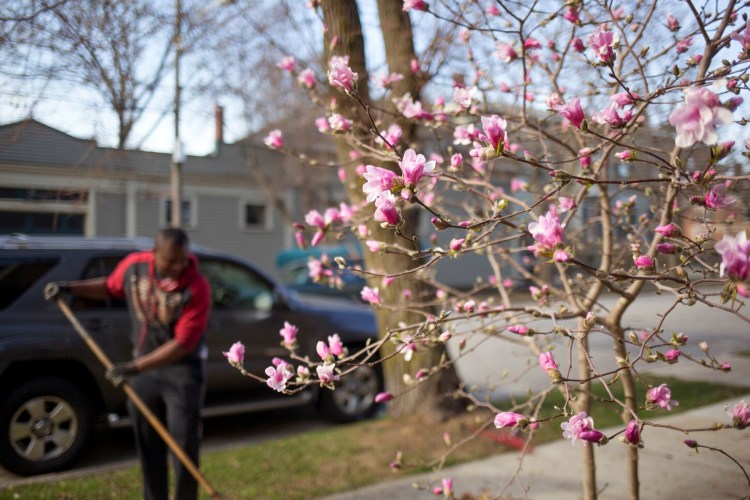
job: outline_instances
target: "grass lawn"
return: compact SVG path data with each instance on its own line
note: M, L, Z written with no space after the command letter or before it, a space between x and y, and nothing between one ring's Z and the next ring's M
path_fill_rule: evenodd
M235 498L310 498L347 490L427 470L440 460L449 449L443 435L447 432L454 444L478 431L495 416L489 411L478 409L442 423L428 424L415 418L397 420L384 418L299 434L230 450L203 453L202 473L218 491ZM137 466L126 470L109 472L87 477L14 488L0 492L1 499L136 499L141 497L140 475ZM680 402L674 413L747 394L750 389L700 382L688 382L675 379L646 377L650 383L668 383L672 391L672 398ZM508 434L507 430L497 431L490 425L484 432L452 453L446 460L447 465L485 457L513 449L488 438L488 434ZM597 428L601 429L622 424L618 412L598 404L592 413ZM561 438L560 420L543 424L535 434L533 445ZM563 397L554 391L546 400L540 418L560 413L553 407L562 405ZM389 467L398 451L402 451L404 467L396 472ZM667 413L661 410L640 413L646 419L662 416ZM599 385L594 392L603 398L607 393ZM619 398L619 383L612 389ZM500 403L499 407L506 409L509 403Z

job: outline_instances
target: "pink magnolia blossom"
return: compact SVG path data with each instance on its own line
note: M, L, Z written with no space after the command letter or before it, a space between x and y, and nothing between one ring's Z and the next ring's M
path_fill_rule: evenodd
M584 148L579 150L579 156L580 154L579 162L582 169L587 169L591 167L592 161L590 154L592 149L588 148Z
M298 334L299 330L297 327L290 323L285 321L284 326L279 332L283 339L283 343L287 345L291 345L295 343L297 334Z
M405 362L410 362L412 358L414 353L417 349L417 345L414 342L412 336L408 334L402 334L401 338L401 342L396 346L396 352L400 352L403 354Z
M330 385L339 380L340 378L335 372L335 364L331 363L325 363L316 367L316 371L321 384L322 385Z
M396 184L395 179L397 178L397 174L387 169L370 165L366 165L366 171L363 175L367 182L363 186L363 192L367 194L367 198L366 199L368 203L375 201L382 192L391 190Z
M750 51L750 20L745 24L745 29L741 31L739 30L731 33L730 36L731 39L740 43L743 51Z
M647 394L647 402L654 404L665 410L671 411L672 407L678 406L679 402L671 399L671 391L666 384L661 384L660 386L651 388Z
M625 106L634 104L634 99L638 99L638 95L634 93L625 91L625 92L616 93L610 96L610 100L615 103L620 107L624 107Z
M503 149L503 145L508 142L507 129L507 121L497 115L493 115L489 117L481 117L484 133L479 135L479 139L483 141L493 148L497 154Z
M550 207L547 214L540 216L538 221L529 224L528 229L530 233L537 242L531 249L535 252L535 255L548 255L554 252L557 247L562 245L563 230L554 207Z
M403 12L407 12L411 10L424 11L428 11L428 4L423 0L404 0L403 5Z
M595 56L599 58L600 61L606 64L612 63L614 61L615 55L613 48L614 45L619 39L618 35L608 30L607 32L604 25L598 25L593 33L588 36L585 43L594 50Z
M678 147L685 148L692 146L696 142L702 142L708 145L717 144L718 138L715 126L732 122L732 113L720 104L718 96L706 88L690 87L684 90L685 96L685 104L675 109L669 116L669 123L676 127L677 134L675 142Z
M244 359L245 351L245 347L240 341L233 343L228 352L223 352L223 354L227 359L230 364L237 365L242 365Z
M479 138L480 133L473 124L471 124L465 127L461 126L457 126L454 131L454 144L461 145L468 145Z
M308 268L308 274L313 281L317 283L324 280L332 275L332 271L330 269L326 269L322 262L317 259L310 259L307 264Z
M564 422L560 425L563 432L563 438L571 440L572 445L575 445L576 440L580 439L585 448L588 442L592 442L597 443L601 441L604 436L600 432L595 430L593 420L586 412L582 412L570 418L568 422Z
M328 119L328 122L331 130L335 133L343 133L348 132L351 128L353 121L345 118L341 115L337 113L333 113Z
M714 210L733 207L736 204L737 198L733 196L728 196L725 194L726 186L723 184L718 184L711 189L705 196L704 203L706 207Z
M469 108L471 105L473 100L476 96L477 92L477 88L473 86L471 87L455 87L453 91L453 99L457 104L463 108Z
M682 351L681 351L677 349L673 349L668 351L664 354L664 356L667 362L671 363L675 363L677 362L680 355L682 355Z
M523 415L517 413L511 412L502 412L498 413L494 419L494 424L497 428L510 427L514 427L520 422L528 419Z
M400 215L396 207L394 195L388 191L384 191L379 194L375 200L376 209L374 214L374 218L376 221L386 223L386 224L396 226L400 221Z
M330 85L340 87L347 91L352 91L358 78L358 74L352 71L348 64L349 64L349 55L343 56L334 56L330 58L328 77Z
M580 21L579 13L577 9L576 9L574 5L568 5L564 14L563 18L570 22L577 25Z
M530 37L525 40L524 41L524 48L527 50L531 50L540 49L542 48L542 44L536 39L532 37Z
M397 146L403 134L402 128L397 124L391 124L383 135L383 139L379 136L375 138L376 143L385 145L386 148L390 150L393 147Z
M414 101L410 96L404 100L403 105L402 112L405 117L411 119L416 119L431 120L434 118L432 114L423 109L422 101Z
M303 87L308 89L312 89L316 86L316 81L315 74L312 69L308 68L300 72L297 79L298 83Z
M548 95L545 101L548 109L552 110L556 109L564 103L561 97L556 93L552 93Z
M298 365L296 372L297 376L297 380L300 382L305 382L309 380L310 376L310 371L308 367L303 365Z
M457 252L461 250L465 241L465 238L455 238L450 241L450 245L449 246L451 250L452 251Z
M666 23L668 28L671 32L675 32L679 30L681 26L678 19L674 17L674 16L670 14L667 18L667 22Z
M269 387L279 392L283 392L285 390L287 382L294 376L294 372L289 370L289 364L283 364L275 367L271 366L266 368L265 373L268 377L266 382Z
M315 125L319 132L323 133L327 133L330 129L329 121L328 121L327 117L323 116L325 117L320 117L315 119Z
M553 382L559 382L562 378L562 376L551 352L542 352L539 357L539 362L540 366L545 372L551 378Z
M345 353L345 349L342 340L338 334L334 334L328 337L328 341L329 351L331 355L338 357Z
M454 170L458 170L461 166L463 162L463 158L461 154L460 153L456 153L451 156L450 167L450 168Z
M559 211L564 212L568 211L576 207L575 199L568 197L564 197L562 196L558 198Z
M375 396L374 400L377 404L387 402L392 400L394 396L391 393L387 392L380 392Z
M585 47L584 43L580 38L576 37L574 37L571 41L571 46L575 51L579 53L583 53L585 51Z
M632 150L626 150L616 153L615 155L620 161L625 162L625 163L634 161L636 158L636 153Z
M305 216L305 220L308 225L322 229L325 229L326 223L324 216L320 214L317 210L310 210Z
M608 125L613 129L618 129L627 124L627 120L625 118L625 114L621 115L619 112L620 108L616 101L611 101L608 107L592 115L592 118L596 123Z
M444 496L449 498L453 498L453 480L450 478L443 478L441 482Z
M324 360L328 359L330 356L330 350L327 344L323 341L318 341L316 345L316 351L320 358Z
M742 400L735 404L732 411L731 415L734 427L739 429L743 429L750 426L750 407L746 401ZM725 406L725 411L727 410L727 406Z
M624 436L627 443L634 446L638 446L641 442L640 435L640 427L637 420L633 419L628 424L625 430Z
M390 88L393 84L399 81L403 80L404 76L399 73L390 73L392 74L382 73L384 74L377 75L373 77L373 80L377 86L386 89Z
M377 287L375 288L371 288L367 286L364 286L360 294L362 299L366 302L373 304L381 304L381 299L379 295L379 291Z
M496 49L497 49L495 53L500 60L500 61L508 63L518 58L518 55L514 48L512 44L508 44L501 42L496 42Z
M324 239L326 234L324 230L319 230L317 231L316 231L312 238L310 243L311 247L315 247L319 245L323 240Z
M508 327L508 331L515 334L522 336L524 336L528 335L531 330L530 328L524 325L513 325Z
M743 282L750 278L750 243L747 239L746 232L742 231L733 237L725 232L723 239L715 245L715 249L721 255L722 261L720 268L720 272L721 276L727 275L730 279Z
M368 248L371 252L378 252L384 248L385 244L382 242L375 240L366 240L365 243Z
M680 227L673 223L669 223L669 224L655 227L655 232L659 233L668 238L676 237L682 234Z
M424 155L418 154L412 149L408 149L404 154L402 160L398 162L403 174L404 184L408 186L412 185L416 186L424 175L431 175L435 167L435 161L426 161Z
M677 245L670 243L660 243L656 245L656 250L662 254L671 255L677 253L679 247Z
M285 56L277 63L277 67L283 70L290 72L294 72L296 63L294 56Z
M274 149L279 149L283 147L284 143L282 137L282 133L280 129L275 129L270 131L268 135L262 140L269 148Z
M491 5L486 8L485 7L485 11L488 15L495 16L500 16L500 12L499 8L495 5Z
M654 260L650 257L646 255L639 255L634 258L634 262L637 268L643 270L652 270L655 268L655 264Z
M558 113L568 120L574 127L580 129L585 118L579 98L575 98L569 103L562 105L557 108Z
M687 52L690 46L692 45L693 40L694 39L690 36L678 41L675 47L676 52L679 54Z
M524 191L528 188L528 183L525 181L521 179L516 178L512 178L510 186L511 190L514 193L520 191Z

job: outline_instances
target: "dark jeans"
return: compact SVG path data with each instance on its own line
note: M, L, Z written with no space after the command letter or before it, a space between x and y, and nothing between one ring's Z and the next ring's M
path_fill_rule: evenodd
M134 377L129 381L130 385L147 406L167 428L176 442L197 467L199 462L199 448L201 424L200 414L205 392L205 368L202 360L194 358L153 370ZM144 499L149 500L168 500L168 482L167 459L169 448L145 418L137 410L133 404L129 402L129 411L133 419L137 449L141 464L144 484ZM173 454L173 463L176 481L175 500L191 500L197 498L197 482L179 460Z

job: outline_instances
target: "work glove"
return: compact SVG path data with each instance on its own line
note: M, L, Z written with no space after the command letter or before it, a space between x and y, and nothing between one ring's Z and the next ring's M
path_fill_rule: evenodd
M118 363L114 364L106 370L105 375L106 379L112 383L114 387L118 387L129 378L135 376L140 372L133 361Z
M50 301L56 301L60 296L64 292L70 292L71 288L69 282L50 282L45 285L44 291L44 296L45 300Z

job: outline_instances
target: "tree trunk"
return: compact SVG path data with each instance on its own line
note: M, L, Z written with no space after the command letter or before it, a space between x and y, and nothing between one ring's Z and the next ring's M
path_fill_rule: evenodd
M418 414L430 420L438 420L454 413L458 407L457 400L452 397L459 382L452 367L438 371L416 385L405 385L403 374L414 374L422 368L429 369L439 364L445 350L441 348L423 348L407 363L401 353L391 357L383 364L386 389L398 397L389 404L389 412L395 416ZM358 74L357 93L363 103L369 103L369 92L365 61L364 40L355 0L329 0L322 3L324 22L327 29L325 33L326 63L332 55L348 55L350 68ZM387 57L391 71L402 73L405 77L398 88L419 92L409 67L414 53L409 18L400 11L400 2L393 0L379 1L380 13L386 39ZM408 288L415 299L425 298L428 292L420 282L406 277L398 277L387 287L380 286L380 280L371 280L370 285L379 288L382 306L375 310L381 339L400 324L419 324L430 311L426 311L422 314L404 309L403 290ZM401 273L419 265L418 261L406 255L366 252L364 258L366 270L389 276ZM337 154L339 162L347 165L347 178L357 180L347 183L347 193L351 202L355 205L364 199L361 179L357 179L349 157L350 146L344 139L337 141ZM358 131L363 142L373 143L374 138L367 130L371 125L366 113L354 99L340 98L339 93L337 111L357 123L366 125ZM378 222L369 217L370 238L390 244L395 243L403 244L406 240L396 235L393 228L382 228ZM404 223L400 231L410 237L416 233L417 219L415 210L402 210ZM385 342L380 356L387 357L394 353L395 343ZM414 130L404 125L404 141L410 141ZM400 23L398 30L385 30L394 23ZM395 164L381 164L385 168L396 168ZM363 210L375 210L371 205ZM338 43L331 46L335 36Z

